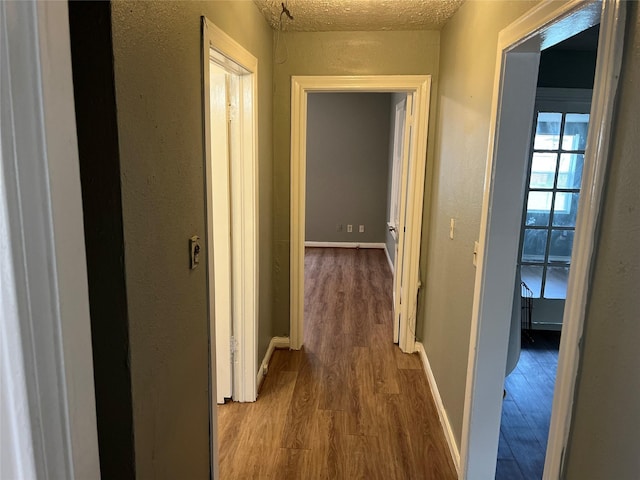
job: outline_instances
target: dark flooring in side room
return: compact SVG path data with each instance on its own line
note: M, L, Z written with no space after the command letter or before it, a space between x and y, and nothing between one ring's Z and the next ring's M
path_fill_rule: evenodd
M497 467L496 480L537 480L542 479L551 412L560 338L560 332L542 331L532 331L533 342L523 337L520 359L516 368L505 380L506 395L503 406Z

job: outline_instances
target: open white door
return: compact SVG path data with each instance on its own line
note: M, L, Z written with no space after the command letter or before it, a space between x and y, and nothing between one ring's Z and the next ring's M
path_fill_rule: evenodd
M392 190L392 199L391 217L389 227L395 240L395 245L393 287L393 327L394 343L399 343L402 305L403 275L405 260L405 247L407 216L408 182L411 165L409 159L411 149L412 129L412 116L413 96L410 94L396 105L394 140L394 174Z
M209 272L213 272L214 281L210 283L210 288L215 289L215 296L214 315L215 321L217 404L224 403L224 398L232 398L232 368L231 345L232 330L231 293L231 258L230 207L229 114L229 81L228 74L214 62L210 61L210 125L211 147L212 220L210 225L214 247L209 256ZM209 292L213 299L214 292Z
M226 397L241 402L255 401L257 396L258 268L258 238L257 95L257 59L215 25L202 16L203 40L203 113L207 226L206 240L208 285L211 382L211 402L221 403ZM215 409L212 408L211 431L215 431Z

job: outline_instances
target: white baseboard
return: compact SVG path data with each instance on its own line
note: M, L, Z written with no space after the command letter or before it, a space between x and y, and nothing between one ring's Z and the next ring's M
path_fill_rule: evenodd
M369 243L347 242L327 242L305 241L305 247L333 248L359 248L380 249L384 249L386 244L382 243Z
M437 409L439 417L450 451L458 477L460 479L460 453L441 397L428 359L423 344L416 341L415 350L419 353L426 374Z
M386 244L385 243L384 249L392 274L394 273L394 265L393 261L392 261Z
M270 342L267 350L264 357L257 374L256 383L256 391L259 391L261 385L266 375L268 370L268 366L272 356L275 349L286 349L290 348L290 341L289 337L273 337Z

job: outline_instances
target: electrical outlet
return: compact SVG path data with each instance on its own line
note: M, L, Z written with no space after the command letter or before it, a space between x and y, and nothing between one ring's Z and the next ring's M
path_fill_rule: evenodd
M365 225L359 225L359 233L364 233L365 231Z
M348 233L352 233L353 231L353 225L349 224L347 226L347 231Z
M337 224L336 227L336 231L339 232L343 232L343 224Z

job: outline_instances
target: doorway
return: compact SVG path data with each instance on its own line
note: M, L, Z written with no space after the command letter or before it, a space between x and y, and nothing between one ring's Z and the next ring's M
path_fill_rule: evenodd
M469 479L492 478L495 472L509 325L511 314L523 202L540 51L600 23L600 30L593 98L584 164L571 267L569 275L551 421L543 478L560 478L563 453L570 427L573 393L579 361L579 346L590 279L590 266L606 168L611 119L620 65L624 19L624 2L588 2L558 5L553 3L542 4L502 31L499 38L490 137L480 235L480 253L476 275L462 439L461 458L463 477Z
M207 267L210 361L210 425L213 468L217 468L216 405L228 398L241 402L251 402L257 399L258 268L257 247L258 224L257 213L257 75L258 67L256 58L215 25L202 16L203 48L203 91L204 181L206 189L206 236L205 240Z
M431 76L385 76L333 77L293 76L292 83L291 172L291 275L290 332L292 349L300 349L303 343L304 313L304 262L306 219L306 185L307 111L308 93L320 92L391 92L406 93L414 105L413 109L407 109L406 125L412 125L414 139L402 170L403 174L401 186L406 193L401 195L400 217L405 223L398 227L401 262L396 261L396 265L406 265L397 273L403 286L400 307L399 345L403 352L413 353L415 349L415 324L417 307L419 246L422 224L422 212L426 159L427 127Z

